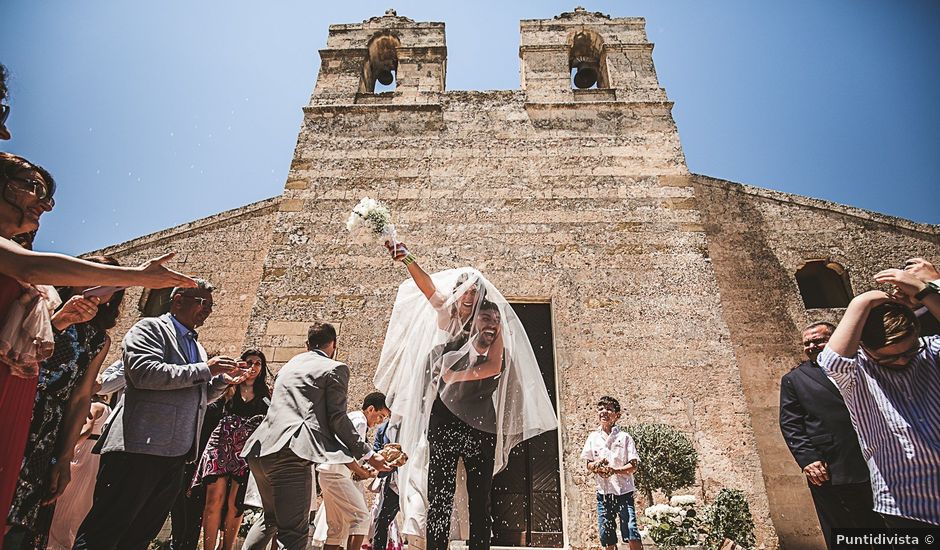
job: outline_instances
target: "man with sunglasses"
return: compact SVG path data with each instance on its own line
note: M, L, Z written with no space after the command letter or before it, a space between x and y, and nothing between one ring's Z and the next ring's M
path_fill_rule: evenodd
M819 321L811 324L802 331L802 345L806 361L784 375L781 380L779 426L791 453L806 477L824 539L828 549L833 547L832 532L834 528L883 527L881 518L873 511L872 492L868 467L862 455L857 436L841 393L817 362L818 356L828 342L835 328L834 324Z
M877 274L874 281L883 285L891 285L899 291L895 296L879 290L869 291L854 298L818 360L840 389L859 437L863 455L870 470L875 511L880 513L889 528L935 528L940 525L940 368L938 364L940 336L919 337L918 319L908 304L922 303L935 316L940 315L940 288L931 280L937 272L930 264L922 261L917 269L908 261L906 270L888 269Z
M159 317L142 319L129 330L123 341L126 388L124 397L112 414L95 448L102 454L93 507L79 529L74 549L144 549L160 531L180 490L185 463L195 459L207 404L219 398L229 385L241 383L246 374L232 358L219 356L208 359L205 349L198 342L195 330L204 324L213 309L212 284L197 278L197 288L176 288L172 291L170 312Z

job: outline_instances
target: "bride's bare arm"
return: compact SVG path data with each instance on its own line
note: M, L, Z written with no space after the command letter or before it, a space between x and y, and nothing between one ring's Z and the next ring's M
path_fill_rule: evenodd
M432 279L420 266L414 258L408 251L403 243L399 243L393 247L387 242L384 244L391 254L394 261L401 261L406 263L406 268L418 287L429 301L430 301L437 291ZM406 261L410 255L410 261Z

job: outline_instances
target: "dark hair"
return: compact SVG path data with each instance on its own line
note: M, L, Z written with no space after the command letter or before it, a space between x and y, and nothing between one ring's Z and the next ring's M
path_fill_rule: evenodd
M4 65L0 62L0 101L7 99L9 91L7 84L8 71Z
M814 328L822 326L827 328L830 335L835 331L836 327L834 324L826 321L817 321L808 325L804 328L802 332L805 332Z
M376 411L385 409L389 409L386 403L386 396L380 392L372 392L363 399L362 410L366 410L371 405Z
M56 183L50 172L41 166L15 154L4 152L0 152L0 176L3 180L4 192L7 181L17 172L24 170L30 170L38 172L46 185L49 197L53 196L56 190Z
M262 397L270 398L270 390L267 382L270 375L267 365L265 356L261 350L249 348L242 352L240 358L243 362L250 356L257 356L261 362L261 370L258 375L254 380L252 385L255 398Z
M602 396L598 401L597 406L602 407L611 408L613 411L618 413L621 412L621 406L618 400L613 397L609 396Z
M113 294L111 298L108 302L99 305L95 317L88 322L101 331L105 331L114 327L117 323L118 318L120 314L120 308L125 294L125 290L119 290ZM96 263L113 266L120 266L120 263L114 258L110 256L90 256L82 259ZM63 303L76 294L71 287L59 287L58 290Z
M313 324L308 328L307 343L308 350L320 349L331 342L335 341L337 337L335 329L331 324L318 322Z
M916 338L919 336L920 326L916 315L908 306L894 302L888 302L875 307L870 312L863 327L861 335L861 342L866 348L874 350L903 341L912 336Z
M496 303L486 300L482 300L480 307L480 312L487 311L494 311L500 314L500 311Z

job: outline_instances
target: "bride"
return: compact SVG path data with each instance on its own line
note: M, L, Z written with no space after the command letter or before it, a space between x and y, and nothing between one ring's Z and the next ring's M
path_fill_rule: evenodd
M403 418L399 442L412 459L398 472L404 534L426 537L427 550L447 549L459 460L465 466L470 525L469 549L489 549L492 525L490 498L493 476L506 467L511 449L524 440L557 428L557 422L537 363L522 324L504 297L480 272L471 268L452 269L429 276L402 244L388 246L394 260L404 262L411 277L399 287L375 379L376 388L385 393L393 415Z

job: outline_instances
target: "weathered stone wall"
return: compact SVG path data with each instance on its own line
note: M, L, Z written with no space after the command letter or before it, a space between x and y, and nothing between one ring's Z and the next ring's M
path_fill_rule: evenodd
M339 327L339 357L352 366L351 404L369 391L397 287L407 276L402 266L392 263L380 245L365 246L351 242L343 226L352 207L365 195L390 204L401 236L429 272L464 265L478 267L509 297L550 301L553 306L559 387L566 534L570 547L587 548L596 544L594 487L577 456L595 421L594 403L601 394L613 393L626 405L625 422L652 421L671 423L690 435L703 456L697 493L712 496L721 487L737 487L748 493L762 543L775 548L756 444L727 329L722 318L717 282L707 255L706 237L668 102L564 101L527 103L527 92L444 92L438 105L340 104L308 106L277 219L247 338L280 363L302 351L307 324L315 320L329 320Z
M208 278L218 286L215 311L199 337L208 349L234 354L247 345L262 346L275 369L304 349L307 326L318 319L333 322L339 331L339 358L351 365L350 407L369 392L397 287L407 276L401 265L392 263L381 246L352 243L343 226L352 207L365 195L390 204L399 233L429 272L465 265L477 267L512 300L551 302L556 352L566 542L572 548L596 547L594 487L577 456L595 421L594 403L601 394L615 394L625 406L624 423L665 421L691 436L701 457L695 494L709 499L723 486L745 491L757 526L758 543L772 548L823 547L803 477L778 434L777 411L780 376L799 362L799 328L815 319L839 320L841 310L804 310L793 277L806 259L829 258L848 267L856 293L866 289L873 273L915 254L938 258L940 229L833 204L749 187L688 173L668 99L658 83L642 18L613 19L581 10L552 19L521 22L521 92L445 92L444 26L388 15L355 25L332 25L283 195L102 250L131 265L174 249L179 254L172 267ZM568 46L574 33L587 27L599 37L608 89L571 90ZM379 34L400 40L398 87L393 93L365 94L362 87L369 44ZM139 318L140 289L129 290L116 339Z
M875 287L871 277L883 268L900 266L907 257L918 256L940 259L940 229L822 201L754 188L703 176L693 176L708 240L708 249L720 287L722 315L730 331L758 447L773 521L784 548L824 548L803 473L788 451L778 428L780 377L801 362L800 331L815 320L840 321L843 309L805 309L794 276L806 260L828 258L848 268L854 293L860 293Z
M263 264L271 238L271 226L279 199L274 198L252 204L90 253L113 255L124 265L135 265L168 252L176 252L176 256L168 265L174 269L195 276L204 277L217 287L214 296L215 308L206 325L199 330L200 341L210 353L216 351L231 355L241 353L250 312L254 304ZM120 357L120 342L126 332L141 316L143 288L138 287L127 290L118 324L111 332L115 341L105 365Z

